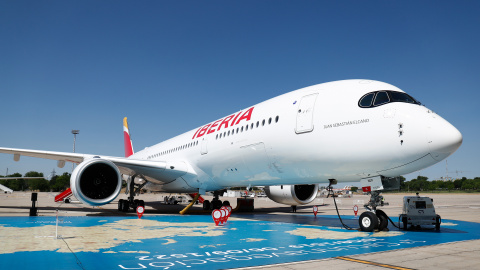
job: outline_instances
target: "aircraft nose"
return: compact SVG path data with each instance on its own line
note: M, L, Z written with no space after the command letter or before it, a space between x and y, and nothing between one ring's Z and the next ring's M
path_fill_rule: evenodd
M428 143L430 152L432 156L435 160L440 161L446 158L457 150L463 142L463 138L461 133L452 125L447 121L437 115L429 121L428 134Z

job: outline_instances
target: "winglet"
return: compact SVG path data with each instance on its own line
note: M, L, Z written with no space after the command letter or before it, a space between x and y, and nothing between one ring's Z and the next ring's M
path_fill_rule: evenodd
M126 116L123 120L123 125L124 139L125 157L129 157L130 156L134 153L133 148L132 141L131 139L127 121L127 117Z

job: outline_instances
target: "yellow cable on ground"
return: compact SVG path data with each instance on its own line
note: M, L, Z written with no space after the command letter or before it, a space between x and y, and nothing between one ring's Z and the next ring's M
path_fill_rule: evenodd
M200 193L197 193L197 194L193 199L190 204L185 207L184 209L179 212L182 215L186 213L193 205L198 199L200 195Z

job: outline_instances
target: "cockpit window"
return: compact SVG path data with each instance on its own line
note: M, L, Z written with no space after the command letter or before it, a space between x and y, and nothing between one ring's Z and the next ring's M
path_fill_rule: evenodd
M391 99L392 97L392 102L399 102L414 103L414 104L418 103L417 101L407 94L406 93L398 92L391 91L390 93Z
M376 106L378 106L389 102L390 100L386 92L378 92L376 95L375 100L373 105Z
M359 100L358 105L363 108L367 108L380 106L388 103L395 102L400 102L421 105L421 103L416 100L408 94L402 92L392 91L374 91L376 92L367 93Z
M361 99L359 103L360 107L370 107L372 104L373 98L375 95L375 93L370 93L366 95Z

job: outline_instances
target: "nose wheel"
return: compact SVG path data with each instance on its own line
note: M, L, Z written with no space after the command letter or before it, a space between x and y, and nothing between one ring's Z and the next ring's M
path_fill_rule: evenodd
M359 225L362 231L371 232L375 230L378 226L378 219L376 215L372 212L365 212L361 214L359 218Z
M360 215L359 222L360 229L363 231L370 232L377 230L382 231L386 229L388 225L388 218L386 214L381 210L377 210L376 213L370 212L365 212Z

